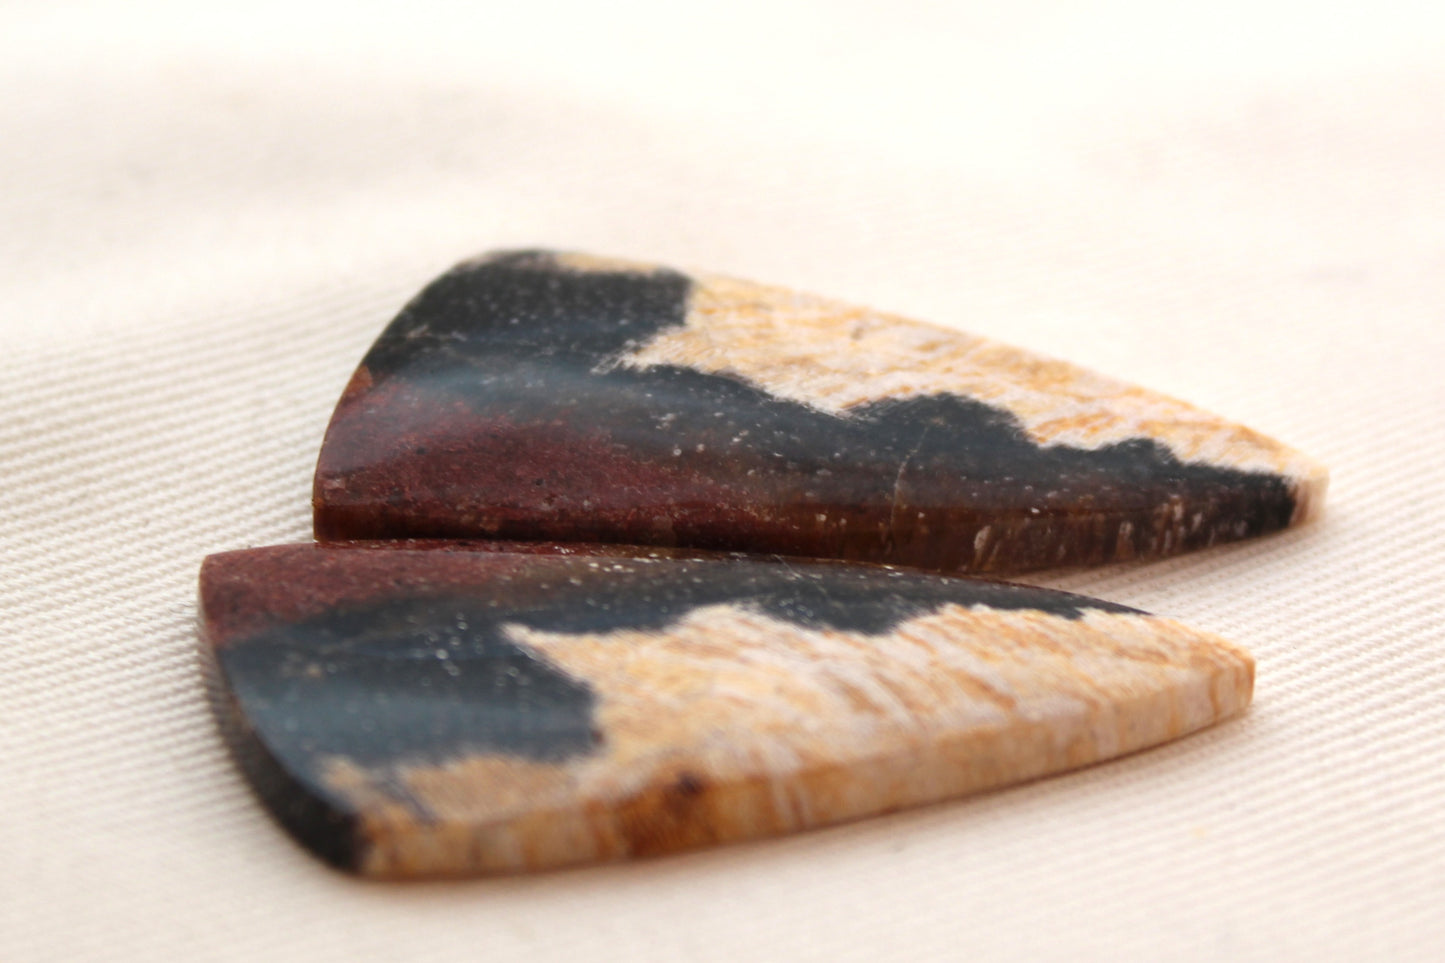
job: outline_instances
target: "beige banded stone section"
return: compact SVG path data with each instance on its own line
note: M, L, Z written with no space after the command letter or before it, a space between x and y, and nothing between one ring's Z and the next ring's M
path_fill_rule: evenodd
M1312 518L1322 506L1329 475L1323 466L1272 439L1173 398L985 338L791 290L713 276L696 276L686 326L667 330L614 363L635 368L669 364L736 378L774 394L838 416L866 403L948 393L973 398L1012 413L1035 443L1089 449L1138 438L1157 440L1183 461L1279 475L1290 483L1296 502L1294 524Z
M1074 621L1042 613L948 606L880 636L804 628L735 606L699 608L666 631L566 635L513 627L511 637L593 686L603 741L599 752L549 765L494 754L401 769L386 777L410 796L406 804L365 770L339 763L329 767L327 781L363 814L361 872L380 877L442 876L529 870L660 853L817 827L1045 776L1166 742L1241 712L1252 698L1253 662L1247 653L1217 637L1159 617L1089 611Z

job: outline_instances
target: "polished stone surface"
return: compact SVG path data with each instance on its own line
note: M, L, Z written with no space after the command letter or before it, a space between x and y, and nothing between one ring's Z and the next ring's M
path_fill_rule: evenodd
M977 337L785 290L576 255L516 251L463 264L425 289L380 336L349 384L327 431L314 482L315 530L321 540L465 537L635 543L891 562L943 571L1002 572L1155 557L1276 531L1313 515L1327 485L1325 470L1280 444L1175 400Z
M238 759L272 812L303 844L334 865L365 875L404 878L527 870L661 853L809 828L1039 777L1164 742L1243 711L1251 696L1251 657L1217 637L1122 606L1038 588L868 566L660 552L629 558L622 549L573 546L393 542L345 546L293 545L233 552L207 558L201 577L202 611L219 706Z

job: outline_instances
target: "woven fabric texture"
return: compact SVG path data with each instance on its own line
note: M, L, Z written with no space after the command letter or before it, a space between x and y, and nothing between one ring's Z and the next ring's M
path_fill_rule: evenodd
M1445 424L1445 66L1439 5L1243 3L961 4L315 4L261 0L231 9L147 0L130 4L0 4L0 895L0 960L570 960L1436 960L1445 952ZM807 835L634 864L448 885L364 885L322 868L274 826L229 761L206 702L194 623L197 566L208 552L309 538L309 477L330 409L365 348L406 298L453 261L489 248L568 247L675 264L812 290L963 328L1090 366L1216 410L1303 449L1334 470L1324 521L1294 533L1159 564L1053 574L1037 580L1171 615L1251 647L1259 662L1255 707L1243 719L1161 749L1040 783Z

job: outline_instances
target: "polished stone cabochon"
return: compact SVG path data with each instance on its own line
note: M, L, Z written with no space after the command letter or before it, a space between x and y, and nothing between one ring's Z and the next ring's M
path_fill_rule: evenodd
M862 565L590 546L394 542L345 546L295 545L232 552L207 558L201 577L202 614L219 707L239 761L274 814L302 843L336 866L370 876L404 878L516 871L663 853L815 827L1044 776L1162 743L1243 711L1250 698L1254 666L1248 654L1215 636L1115 604L1037 588Z
M1284 529L1315 514L1326 488L1325 470L1282 444L1173 399L978 337L782 289L585 256L524 250L462 264L430 285L383 332L348 385L327 432L314 481L315 531L320 539L487 538L680 546L897 563L934 570L991 573L1158 557Z

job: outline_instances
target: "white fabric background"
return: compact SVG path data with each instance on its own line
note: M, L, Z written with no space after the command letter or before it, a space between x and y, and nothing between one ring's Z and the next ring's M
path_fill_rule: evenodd
M1440 959L1445 952L1445 609L1440 600L1445 534L1445 23L1438 4L1206 3L920 3L313 4L256 0L241 5L0 3L0 960L343 960ZM1057 575L1045 581L1179 617L1249 645L1260 660L1256 704L1246 719L1154 752L1041 783L799 837L623 866L447 885L360 884L321 867L275 828L227 760L203 698L193 623L196 567L207 552L308 538L309 475L330 407L366 346L409 294L456 259L491 247L540 244L646 258L814 290L969 329L1093 366L1228 414L1317 456L1335 470L1326 521L1304 531L1156 565Z

